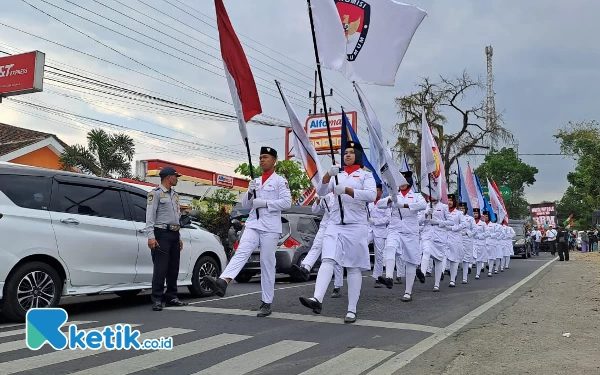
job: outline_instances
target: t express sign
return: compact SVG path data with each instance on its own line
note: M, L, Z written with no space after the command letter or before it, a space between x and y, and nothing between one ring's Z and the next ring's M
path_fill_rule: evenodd
M0 98L5 97L30 93L43 91L43 78L45 62L45 54L37 51L27 53L2 57L0 59Z

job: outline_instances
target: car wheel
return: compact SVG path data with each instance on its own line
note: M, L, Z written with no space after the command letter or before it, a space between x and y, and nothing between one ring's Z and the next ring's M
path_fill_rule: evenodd
M4 297L2 301L2 312L8 319L13 321L24 322L26 317L27 311L32 308L50 308L58 306L62 292L62 282L56 270L47 264L40 262L32 262L23 264L16 269L9 277L4 288Z
M246 283L250 281L255 274L256 273L250 272L245 272L241 271L235 278L235 281L239 283Z
M202 297L208 297L214 295L214 291L203 281L203 277L208 276L216 278L220 275L220 269L218 264L211 256L201 256L195 264L192 276L192 285L188 287L189 291L195 296Z
M123 290L125 291L121 291L115 292L116 295L122 298L127 299L132 298L138 295L141 291L142 290Z

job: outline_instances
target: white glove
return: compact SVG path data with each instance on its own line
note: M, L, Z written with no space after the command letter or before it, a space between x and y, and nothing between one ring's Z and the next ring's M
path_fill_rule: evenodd
M375 220L372 218L368 218L368 222L371 224L374 224Z
M335 165L332 165L329 170L328 173L331 177L334 177L338 175L339 173L339 166Z
M398 205L398 195L394 195L390 196L391 201L395 204Z
M254 199L252 203L253 203L253 208L257 209L258 208L268 207L267 206L267 201L263 199L255 198L257 199Z
M337 184L339 185L336 185L334 191L335 189L335 194L338 196L345 194L345 186L341 184Z
M376 207L384 209L385 208L386 208L389 202L389 200L387 199L382 199L377 202Z
M425 215L427 215L431 216L433 211L433 209L434 208L430 207L425 211Z
M254 193L256 191L257 185L255 180L251 180L249 183L248 190L249 192Z
M455 232L459 232L461 230L459 225L455 225L451 227L451 230Z

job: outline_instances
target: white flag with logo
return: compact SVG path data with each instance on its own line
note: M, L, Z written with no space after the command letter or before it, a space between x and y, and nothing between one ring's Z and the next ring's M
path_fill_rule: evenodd
M342 72L348 80L363 83L393 86L398 69L417 29L426 15L425 11L414 6L390 0L311 0L318 51L324 67ZM345 57L342 65L339 60L341 47ZM332 3L337 11L337 15L333 10Z
M430 127L427 122L424 111L423 109L422 118L421 154L421 170L420 175L421 187L421 191L426 194L439 201L443 201L444 194L442 186L444 182L442 177L443 173L443 168L439 151L438 149Z
M369 135L376 150L378 156L380 176L381 180L386 186L390 195L392 196L396 196L400 185L409 184L404 177L399 171L399 169L395 162L389 149L383 146L382 140L377 133L376 128L380 129L381 126L371 106L367 101L358 85L355 82L355 86L359 100L369 131Z

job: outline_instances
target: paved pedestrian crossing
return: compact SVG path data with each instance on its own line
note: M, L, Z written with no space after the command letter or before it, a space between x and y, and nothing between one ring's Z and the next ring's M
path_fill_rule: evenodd
M317 352L309 358L304 357L300 359L296 355L319 348L320 343L307 341L281 340L265 345L264 337L229 333L222 333L200 338L203 333L199 330L169 327L157 329L146 328L141 324L131 324L141 332L140 340L164 337L173 337L174 345L172 349L151 351L141 350L110 350L106 349L90 350L54 350L46 346L38 351L28 350L25 341L25 329L23 325L0 326L0 375L20 373L27 374L57 374L98 375L117 374L124 375L136 373L142 374L146 371L155 371L157 367L165 366L171 373L199 375L217 374L242 375L257 371L267 374L280 373L282 363L287 368L286 374L314 375L331 374L359 375L376 366L397 352L362 348L348 348L342 342L339 346L339 353L327 353ZM69 323L77 324L79 330L103 329L107 325L98 325L96 321L73 321L64 325L65 332ZM197 356L198 360L192 361L200 367L190 366L186 360ZM210 357L223 359L215 363L210 361ZM235 350L229 351L232 345L240 345ZM275 365L279 361L278 367L269 369L269 365ZM311 367L307 369L307 361ZM208 363L202 368L208 358Z

